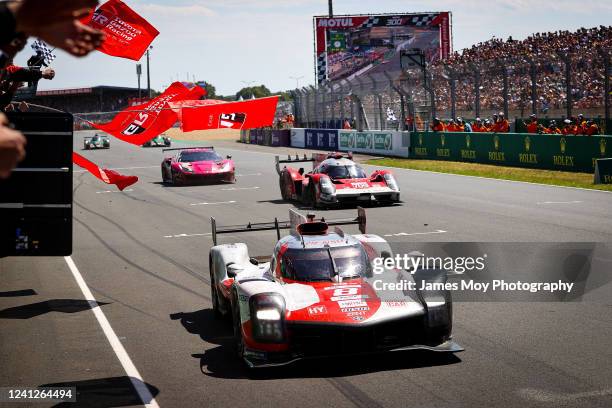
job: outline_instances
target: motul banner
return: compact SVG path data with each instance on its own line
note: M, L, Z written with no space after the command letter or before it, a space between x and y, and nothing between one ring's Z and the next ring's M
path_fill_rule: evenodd
M217 103L218 101L197 101L185 103L181 108L180 119L181 117L181 129L185 132L197 130L222 129L249 129L263 127L272 126L274 121L278 100L278 96L237 102Z
M138 180L138 176L125 176L120 174L115 171L106 169L101 169L94 163L82 156L74 152L73 153L73 163L83 168L102 181L107 184L112 184L117 186L122 191L129 186L135 184Z
M98 50L109 55L139 61L149 46L159 33L154 27L120 0L110 0L99 8L93 13L81 21L85 24L104 32L106 36L105 40Z
M177 120L177 113L169 107L169 102L175 102L200 99L207 92L198 86L190 90L179 82L175 82L161 95L144 104L132 106L117 115L110 123L104 124L98 124L92 123L93 127L108 133L123 141L136 145L140 145L154 138L170 128Z

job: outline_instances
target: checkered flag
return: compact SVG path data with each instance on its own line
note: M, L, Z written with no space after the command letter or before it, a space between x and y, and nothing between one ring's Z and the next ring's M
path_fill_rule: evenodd
M31 46L32 48L40 59L40 61L43 65L48 66L52 63L56 56L53 52L47 45L47 44L40 40L35 40Z
M389 107L387 107L387 121L390 122L397 121L397 119L393 110Z
M372 28L373 26L377 26L379 23L379 18L370 16L367 20L362 23L360 27L363 28Z
M323 83L327 78L327 56L325 51L317 56L317 80L319 84Z
M438 16L435 14L423 14L425 15L421 15L413 16L411 20L410 21L412 25L419 26L427 26L431 24L431 22Z

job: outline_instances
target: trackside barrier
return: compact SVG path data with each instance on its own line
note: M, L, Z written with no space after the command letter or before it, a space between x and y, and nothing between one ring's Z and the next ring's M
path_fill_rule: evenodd
M459 133L437 132L416 132L411 134L411 157L423 159L457 161L552 170L593 173L598 159L612 157L612 136L573 136L514 133L497 134L493 133Z
M267 128L265 129L258 129L242 130L241 132L240 141L244 143L278 147L285 146L290 146L290 130L275 130Z
M612 158L608 158L606 159L598 159L596 162L594 180L594 184L612 184Z
M339 150L338 135L338 130L334 129L305 129L305 147L309 149L314 149L331 151L335 151Z
M363 132L343 130L339 132L339 144L338 146L340 151L351 151L357 153L362 153L407 158L409 154L411 143L410 132L386 131L369 131Z
M290 131L290 146L292 147L301 148L305 148L305 130L307 129L299 128L292 128Z

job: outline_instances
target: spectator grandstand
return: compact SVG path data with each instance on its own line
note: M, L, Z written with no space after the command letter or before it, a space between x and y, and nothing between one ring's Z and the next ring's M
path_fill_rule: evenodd
M295 90L297 121L310 126L326 126L341 127L343 118L360 118L362 127L373 129L399 129L409 118L419 128L428 128L434 115L445 120L461 117L473 120L478 117L484 120L502 112L513 123L513 118L527 118L534 113L540 118L568 118L582 114L587 118L597 119L606 116L606 80L609 84L611 74L610 63L612 48L612 25L589 28L582 28L574 32L562 31L534 34L523 40L493 38L453 54L445 60L436 62L427 66L427 82L423 83L423 74L419 69L409 72L396 71L365 73L355 78L329 82L318 88ZM388 120L386 113L389 109L397 114L399 121ZM608 94L608 115L610 94Z

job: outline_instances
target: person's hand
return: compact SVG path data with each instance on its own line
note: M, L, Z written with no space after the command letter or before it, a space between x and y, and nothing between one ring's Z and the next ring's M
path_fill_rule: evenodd
M17 31L22 32L30 36L38 37L51 45L62 49L75 56L84 56L95 49L102 43L104 36L102 32L82 24L79 19L88 15L98 2L97 0L58 0L51 2L44 0L23 0L18 2L8 3L17 21Z
M26 112L30 110L29 106L25 101L21 101L19 104L19 109L17 109L21 112Z
M8 127L8 121L5 115L0 113L0 178L6 178L11 174L12 169L16 167L17 163L23 160L25 156L25 151L26 139L21 133Z
M42 70L42 78L46 79L51 80L55 77L55 71L51 68L46 68Z

